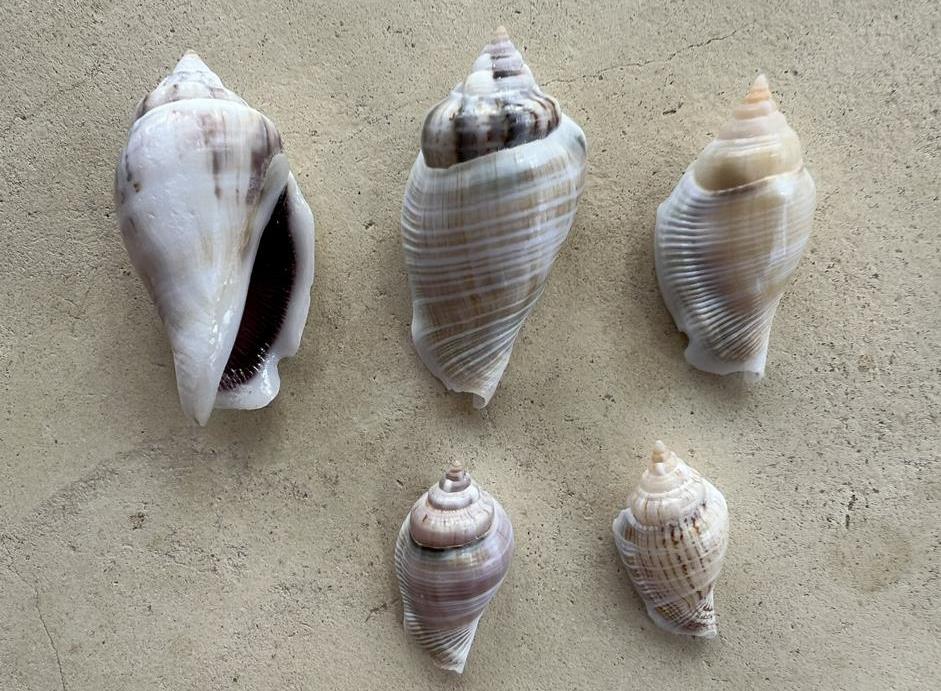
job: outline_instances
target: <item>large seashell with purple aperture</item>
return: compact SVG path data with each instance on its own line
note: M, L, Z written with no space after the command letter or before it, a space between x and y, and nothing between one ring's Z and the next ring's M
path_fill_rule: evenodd
M124 245L158 309L172 349L178 390L184 413L200 424L205 424L214 408L252 409L266 406L279 392L278 361L297 352L309 309L314 270L314 219L290 170L278 130L270 120L228 89L194 52L187 51L171 73L139 105L115 174L115 199Z
M395 549L395 567L400 587L404 613L404 626L408 634L430 653L436 665L444 669L462 673L476 633L478 622L506 576L514 548L513 528L501 504L472 481L459 462L453 462L442 479L434 485L413 505L400 530Z

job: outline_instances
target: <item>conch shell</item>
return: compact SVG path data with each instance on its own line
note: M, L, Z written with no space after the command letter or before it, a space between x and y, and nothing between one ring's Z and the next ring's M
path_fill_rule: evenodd
M404 626L408 634L430 653L436 665L444 669L462 673L474 639L479 620L507 574L514 547L513 529L507 514L496 500L472 481L459 462L453 462L442 479L434 485L413 505L400 530L395 549L395 564L404 611Z
M815 204L815 183L804 165L800 142L771 96L764 74L755 79L743 103L734 109L733 116L687 171L668 199L658 208L655 236L655 262L661 292L679 330L690 337L685 359L697 368L716 374L743 372L756 379L764 373L772 321L776 308L809 240Z
M646 604L648 615L659 627L676 634L713 638L718 634L714 604L714 586L722 565L728 541L728 512L723 494L658 440L649 466L613 524L614 539L630 580Z
M471 74L426 115L422 132L421 148L408 179L400 223L413 306L412 337L416 350L429 370L451 390L473 393L475 408L488 404L507 365L516 337L542 292L551 267L573 223L577 202L584 184L587 146L583 131L562 112L557 102L542 92L502 26L474 63Z
M160 314L172 348L179 396L186 415L204 425L214 408L263 408L279 391L278 361L297 352L307 316L314 270L314 219L289 168L275 124L227 88L193 51L183 55L173 72L141 101L116 170L115 199L124 243Z

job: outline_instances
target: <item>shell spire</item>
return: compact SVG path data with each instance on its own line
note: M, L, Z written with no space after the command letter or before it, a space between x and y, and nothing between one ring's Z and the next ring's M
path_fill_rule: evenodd
M779 302L809 240L816 198L814 182L804 165L800 140L774 102L766 76L759 74L714 139L687 170L673 192L658 208L655 235L655 259L660 290L679 330L690 338L685 358L698 369L718 374L743 372L751 379L764 374L772 321Z
M440 668L462 673L472 645L480 619L507 574L514 547L512 526L502 506L471 479L460 462L452 462L443 477L415 503L401 527L395 549L395 567L402 597L405 631L428 652Z
M649 470L652 472L657 472L657 466L666 463L675 459L676 457L674 453L666 447L666 446L661 440L656 440L649 464Z
M500 26L474 63L471 72L463 82L455 86L451 93L427 114L422 132L421 149L426 165L431 168L444 168L548 136L560 123L561 111L556 101L542 92L536 83L530 70L504 28Z
M230 101L246 105L244 100L226 87L216 73L212 71L195 51L187 50L179 60L171 73L160 82L157 87L141 100L135 114L135 120L159 106L178 101L190 99L205 98Z
M788 125L772 96L767 78L762 74L756 78L742 102L733 108L732 116L719 131L715 141L708 146L694 165L696 180L704 189L719 191L745 186L775 175L796 171L803 167L802 152L798 137Z
M658 440L638 485L628 498L627 506L613 522L614 539L630 581L646 604L648 615L660 627L673 633L708 638L716 637L717 629L714 602L714 586L720 572L728 540L728 515L725 499L719 491Z
M745 101L749 103L772 100L769 83L765 74L761 73L756 78L752 84L746 97Z

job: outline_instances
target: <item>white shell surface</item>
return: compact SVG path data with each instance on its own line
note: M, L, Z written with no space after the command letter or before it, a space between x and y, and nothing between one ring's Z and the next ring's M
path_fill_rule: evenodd
M557 128L547 137L441 169L426 167L421 152L411 170L400 224L413 303L412 340L423 362L450 390L473 393L476 408L488 404L509 361L515 339L542 292L553 263L570 230L585 177L586 141L580 128L565 115Z
M631 582L646 604L648 615L659 627L672 633L713 639L717 634L714 600L714 587L720 571L728 543L728 509L722 493L658 441L649 466L628 499L627 506L613 522L614 540Z
M186 53L174 72L141 103L116 171L115 196L124 243L163 320L173 352L178 389L185 414L204 425L214 408L257 408L268 404L279 392L278 360L297 352L309 308L314 266L314 221L291 173L274 123L223 87L220 80L192 53Z
M404 627L407 633L429 653L437 666L462 674L475 636L479 621L507 575L515 544L510 519L498 501L481 489L465 475L467 482L449 488L448 475L419 499L402 524L395 547L395 569L399 583L404 613ZM439 514L435 524L443 539L437 541L446 544L457 534L461 545L441 548L426 547L416 541L415 534L427 534L427 529L413 522L427 517L430 512ZM443 495L452 492L458 500L450 502ZM468 533L475 528L480 529L472 539Z
M742 372L759 378L764 372L773 317L784 291L809 241L815 204L815 185L801 158L799 141L771 100L765 78L759 77L744 104L737 109L734 118L684 175L668 199L658 207L655 235L655 260L660 290L677 326L690 339L685 358L698 369L718 374Z

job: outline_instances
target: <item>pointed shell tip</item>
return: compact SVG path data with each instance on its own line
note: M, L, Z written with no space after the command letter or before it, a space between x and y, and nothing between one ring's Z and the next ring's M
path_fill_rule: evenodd
M751 103L770 100L771 96L770 88L768 80L764 73L760 73L755 79L750 87L745 99L746 102Z
M648 471L657 475L667 474L672 468L674 464L670 460L675 457L673 453L662 441L657 440L654 445L653 451L648 464Z
M447 478L453 480L458 480L465 474L463 461L455 459L450 462L446 475Z
M191 49L187 49L179 59L174 69L174 72L189 71L208 71L208 67L197 52Z
M652 457L653 462L663 462L669 453L669 449L661 440L657 440L654 445Z

